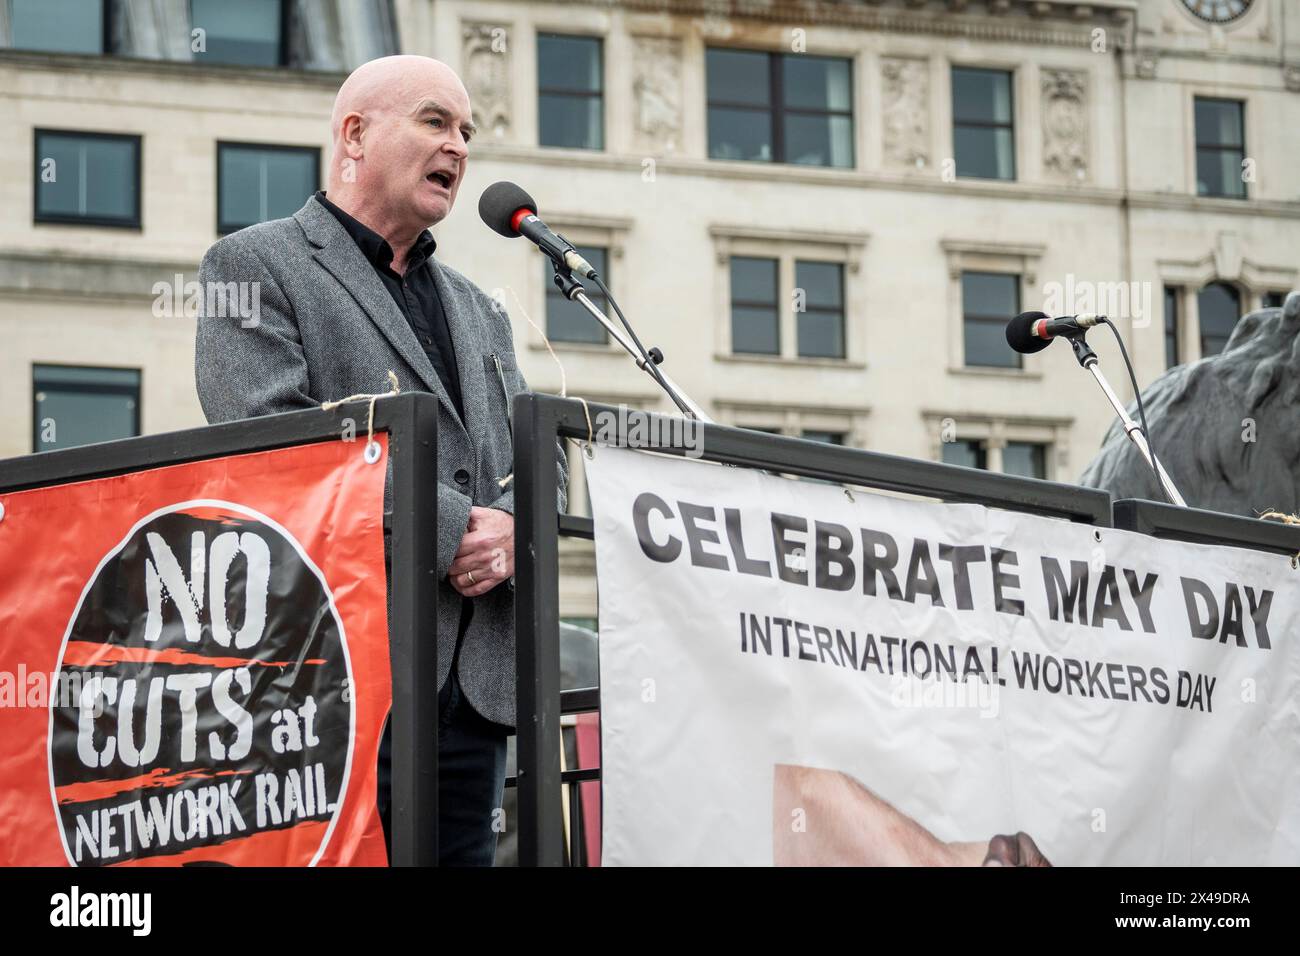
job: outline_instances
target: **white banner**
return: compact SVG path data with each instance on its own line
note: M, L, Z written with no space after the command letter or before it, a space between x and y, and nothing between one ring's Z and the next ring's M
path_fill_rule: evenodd
M734 468L601 446L586 467L594 517L599 594L604 864L1006 863L1101 864L1300 864L1300 651L1297 647L1299 574L1287 556L1174 542L976 506L914 502Z

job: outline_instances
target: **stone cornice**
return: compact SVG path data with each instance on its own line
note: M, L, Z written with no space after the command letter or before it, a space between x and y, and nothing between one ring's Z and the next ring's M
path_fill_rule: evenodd
M346 77L346 73L301 70L285 68L263 68L232 65L200 64L190 61L134 58L112 55L91 55L19 50L0 48L0 68L7 66L46 70L82 75L127 75L153 77L168 80L178 79L213 80L223 84L272 85L279 89L298 87L310 90L336 91Z
M147 301L155 298L153 287L158 281L173 285L177 274L183 275L183 282L196 279L198 263L118 258L72 254L64 252L0 249L0 293L27 297L58 298L86 298L98 301Z
M796 26L824 26L870 31L964 38L974 40L1088 47L1095 27L1114 27L1117 31L1110 44L1116 47L1126 46L1137 7L1136 0L938 0L844 0L840 2L810 0L589 0L584 4L570 0L544 0L570 7L581 5L621 9L629 13L656 13L699 18L707 40L710 21L745 20ZM722 30L716 38L725 41Z
M781 164L752 163L679 157L657 158L658 175L695 176L728 180L766 181L775 186L793 184L935 193L951 197L997 198L1020 201L1068 202L1117 207L1126 202L1125 192L1116 188L965 179L947 183L935 176L920 176ZM567 150L501 145L486 142L476 145L476 162L526 163L563 170L582 169L641 173L643 157L582 150ZM1300 218L1300 201L1211 199L1175 193L1137 192L1128 194L1127 201L1131 208L1173 209L1255 217Z

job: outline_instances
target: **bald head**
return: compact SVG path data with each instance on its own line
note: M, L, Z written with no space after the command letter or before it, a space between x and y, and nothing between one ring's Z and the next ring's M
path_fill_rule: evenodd
M428 85L441 85L457 90L468 104L468 94L460 79L451 68L439 60L416 55L394 55L376 59L363 64L350 74L337 93L331 116L331 139L338 140L344 116L351 112L364 114L392 108Z
M475 131L468 94L458 75L442 61L415 55L397 55L372 60L357 68L339 88L331 115L332 156L328 180L329 198L383 235L382 223L400 224L401 229L419 231L443 219L450 211L464 173L469 141Z

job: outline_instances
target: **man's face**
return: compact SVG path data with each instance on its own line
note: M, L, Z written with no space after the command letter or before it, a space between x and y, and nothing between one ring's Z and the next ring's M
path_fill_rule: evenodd
M367 189L380 193L394 218L422 228L439 222L450 213L466 169L469 143L473 130L468 96L453 74L437 75L399 94L400 99L381 114L366 132L364 166Z

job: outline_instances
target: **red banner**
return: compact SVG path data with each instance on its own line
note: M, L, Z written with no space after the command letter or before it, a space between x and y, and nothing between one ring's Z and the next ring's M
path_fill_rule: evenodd
M382 456L372 464L363 459L362 444L334 441L200 462L3 496L0 539L0 865L384 865L386 858L375 798L377 746L391 699L382 526L387 443L381 434Z

